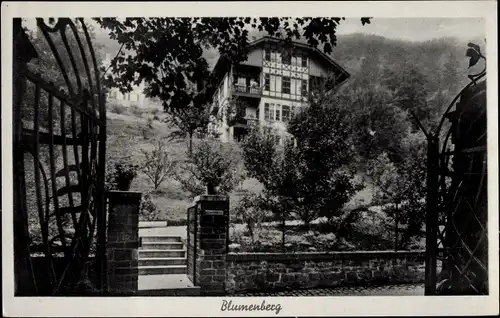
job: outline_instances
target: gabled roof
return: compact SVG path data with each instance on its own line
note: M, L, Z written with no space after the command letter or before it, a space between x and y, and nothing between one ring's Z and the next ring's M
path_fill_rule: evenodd
M338 64L329 56L320 50L303 43L292 41L292 45L295 47L301 48L306 50L313 54L328 64L331 65L339 76L336 84L339 85L346 81L350 76L348 72ZM220 56L212 72L215 79L221 79L225 73L229 70L231 62L223 56ZM259 46L263 44L273 42L278 43L284 40L278 38L267 36L262 37L249 43L249 48L255 47ZM215 91L215 87L213 90Z
M350 74L343 68L338 64L329 56L317 48L315 48L303 43L295 41L292 41L293 46L307 50L312 53L316 55L321 59L335 68L336 71L338 71L340 76L338 84L342 83L350 77ZM283 40L278 38L266 36L249 43L249 47L254 47L264 43L269 43L271 42L278 43Z

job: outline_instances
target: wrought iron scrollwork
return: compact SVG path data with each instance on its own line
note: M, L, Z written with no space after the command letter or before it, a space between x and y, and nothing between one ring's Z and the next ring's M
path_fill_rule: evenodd
M481 72L468 76L471 80L450 103L441 119L436 132L428 135L428 167L427 220L426 224L427 232L426 295L445 294L483 295L488 293L487 203L487 149L486 100L486 65ZM482 59L487 61L476 44L470 44L466 55L471 58L470 67ZM437 273L437 261L442 263L441 272ZM444 125L448 119L450 125Z
M95 272L92 289L96 292L105 288L105 211L104 184L106 132L104 99L101 92L99 68L89 32L83 19L60 18L53 24L37 17L35 33L30 37L22 27L21 19L15 19L14 105L14 126L15 130L14 151L15 223L16 295L54 295L90 292L89 276Z

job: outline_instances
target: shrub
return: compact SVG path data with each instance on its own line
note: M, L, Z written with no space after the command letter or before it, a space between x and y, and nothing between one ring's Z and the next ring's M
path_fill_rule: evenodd
M212 194L228 194L239 182L242 175L239 168L240 164L240 155L232 145L226 144L214 139L206 139L198 142L195 146L192 153L187 161L180 166L181 169L176 174L175 178L180 182L183 189L195 196L205 193Z
M105 188L108 190L118 190L127 191L130 189L131 183L137 175L138 165L128 164L115 163L114 165L107 165L108 168L106 172L106 177Z
M152 119L148 119L148 120L146 125L139 121L137 121L137 125L138 129L141 133L144 140L148 140L154 135L153 130L154 129Z
M131 113L135 116L139 117L143 117L142 116L144 112L144 110L136 105L132 105L130 108Z
M156 206L152 201L151 196L149 193L145 193L147 194L144 194L141 200L139 215L141 219L141 220L148 221L158 221L159 219L159 212Z
M160 109L156 108L154 108L149 112L156 117L159 117L157 116L160 112Z
M258 205L259 198L256 194L250 193L245 193L238 204L234 209L234 216L237 220L241 220L246 226L251 239L252 245L259 240L260 231L266 214Z
M124 106L117 103L111 103L109 106L109 110L114 113L119 114L123 114L127 112L127 107Z

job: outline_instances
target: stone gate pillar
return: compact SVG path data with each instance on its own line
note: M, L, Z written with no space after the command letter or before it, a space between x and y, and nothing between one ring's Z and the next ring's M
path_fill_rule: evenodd
M114 295L133 295L137 293L138 287L138 257L139 237L138 233L139 211L142 192L116 191L110 191L107 193L109 208L109 216L107 232L107 280L108 292Z
M215 195L203 195L195 198L195 202L197 210L197 219L198 225L197 229L196 264L195 270L196 280L196 285L200 287L200 295L224 295L226 274L225 265L228 246L229 212L229 199L227 196Z

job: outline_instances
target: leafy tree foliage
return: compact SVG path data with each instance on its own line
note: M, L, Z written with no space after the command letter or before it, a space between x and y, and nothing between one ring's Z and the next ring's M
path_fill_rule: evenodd
M415 135L410 135L403 142L403 150L405 154L405 159L397 163L392 162L387 154L383 153L370 163L369 175L377 189L374 199L376 204L381 205L383 210L390 218L393 222L394 236L394 249L406 248L412 238L421 236L421 231L425 213L425 195L426 191L425 184L426 177L425 142L422 138Z
M355 159L358 163L359 169L364 170L364 165L367 161L375 158L385 151L391 158L395 159L399 158L399 150L402 139L406 137L409 125L407 118L407 113L392 102L392 96L386 89L373 86L358 86L356 83L346 88L337 94L337 100L340 105L347 107L350 112L352 119L352 126L353 132L352 137L355 150Z
M276 219L280 221L282 234L282 249L285 250L285 235L286 231L285 222L293 209L292 197L295 185L295 177L293 169L294 163L291 158L287 159L286 154L292 146L292 142L288 141L284 148L276 145L276 141L273 134L266 134L261 130L256 127L250 129L249 133L242 142L242 152L244 164L248 176L256 179L263 184L263 190L261 194L254 198L254 205L263 210L272 212Z
M169 137L170 139L179 138L188 138L188 155L192 155L193 141L194 136L198 133L205 134L210 120L209 107L200 106L198 107L189 107L183 110L175 111L171 116L166 118L166 122L171 124L178 129L172 132Z
M444 84L444 88L451 92L452 94L457 92L459 81L459 75L460 63L457 56L454 52L450 52L443 66L443 70L441 79L441 83Z
M209 76L208 64L202 55L205 48L214 48L231 63L237 63L245 60L248 53L248 29L253 28L273 36L281 37L289 43L293 38L299 39L303 36L312 47L322 45L325 52L330 53L336 44L336 28L343 18L304 18L294 19L286 17L259 18L241 17L239 18L128 18L124 19L110 18L96 18L97 23L103 28L108 30L110 37L122 44L124 48L111 62L111 74L107 77L111 86L119 88L123 92L130 91L133 85L137 85L143 82L147 83L146 94L151 97L158 97L166 110L183 109L192 106L196 108L205 105L209 98L203 88L204 82ZM196 83L197 91L186 91L187 82ZM361 18L363 24L371 22L368 18Z
M350 167L354 154L352 116L351 112L334 96L324 96L291 119L288 125L288 131L294 138L296 146L290 148L288 156L295 163L296 191L292 197L295 202L297 212L306 225L318 216L332 217L339 213L342 208L349 200L353 194L359 190L361 185L353 182L354 172Z
M240 200L234 209L233 209L236 219L243 222L246 226L251 239L252 245L259 240L259 232L261 228L262 223L265 217L265 210L261 208L260 202L262 198L257 194L246 191Z
M293 141L288 141L282 150L277 149L273 137L256 130L251 133L242 144L245 164L250 176L254 177L264 185L266 196L277 205L292 211L303 220L307 228L310 222L319 216L325 216L330 218L340 213L343 206L361 186L353 181L354 172L348 167L354 154L354 148L352 142L352 134L351 115L347 108L339 106L337 98L332 97L323 97L291 119L288 125L288 131L293 137ZM278 208L275 212L281 212Z

